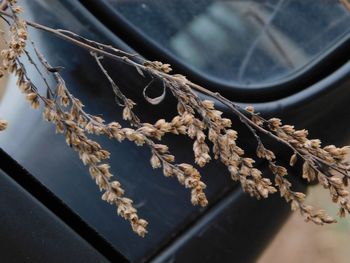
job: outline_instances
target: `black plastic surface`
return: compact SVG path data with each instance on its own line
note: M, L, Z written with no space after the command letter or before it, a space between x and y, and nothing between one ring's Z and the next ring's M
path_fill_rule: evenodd
M229 262L242 263L255 262L261 252L267 245L269 241L286 219L290 213L289 207L277 196L271 197L267 200L258 201L251 198L240 190L229 195L210 211L185 233L175 240L172 244L150 262L157 263L170 263ZM305 188L299 185L299 189Z
M35 263L46 262L108 262L104 257L52 213L29 194L20 186L10 178L7 174L0 170L0 238L0 246L1 262L37 262Z
M34 177L30 174L0 148L0 168L30 195L58 217L67 227L72 229L74 232L88 243L101 254L105 256L109 260L121 263L127 261L118 250L115 250L112 245L108 242L94 229L90 227L87 223L83 221L81 217L73 211ZM62 247L64 248L64 243Z

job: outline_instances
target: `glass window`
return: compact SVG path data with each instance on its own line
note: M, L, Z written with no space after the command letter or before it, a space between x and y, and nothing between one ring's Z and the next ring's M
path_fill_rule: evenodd
M319 0L315 1L295 0L229 0L225 1L209 0L106 0L115 10L145 34L188 65L212 78L225 82L242 85L257 84L264 84L277 81L296 72L323 54L333 45L340 42L348 35L350 28L350 13L336 0Z

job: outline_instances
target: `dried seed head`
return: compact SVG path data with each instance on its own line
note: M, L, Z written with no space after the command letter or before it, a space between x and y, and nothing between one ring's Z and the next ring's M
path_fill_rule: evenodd
M19 87L22 93L23 93L27 94L31 92L31 83L28 81L24 81L20 83Z
M159 158L154 154L153 154L150 161L151 163L152 168L157 169L155 168L160 168L161 166L161 162Z
M268 120L268 121L272 128L274 130L280 127L282 124L281 120L277 118L272 118Z
M308 181L309 182L314 181L316 178L317 174L313 167L311 166L309 162L305 161L303 165L303 172L302 177Z
M290 160L289 164L291 165L289 166L294 166L297 161L297 154L295 153L291 156Z
M126 120L132 120L131 108L130 110L130 108L126 106L125 108L124 106L123 115L123 119Z
M39 100L37 93L32 92L32 93L27 94L26 98L27 98L28 101L31 105L33 109L38 109L40 105Z
M0 119L0 131L2 131L6 129L8 125L8 122L5 120Z
M169 164L165 163L163 165L163 174L167 177L172 176L174 172L173 168L169 165Z
M214 108L214 102L209 100L204 100L203 99L202 104L205 108L209 110L213 110Z
M248 112L253 113L254 113L255 110L253 106L247 106L246 109Z

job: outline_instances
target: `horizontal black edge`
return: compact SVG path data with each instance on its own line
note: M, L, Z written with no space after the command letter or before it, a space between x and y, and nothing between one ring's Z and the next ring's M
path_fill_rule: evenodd
M35 198L59 218L98 251L109 260L113 262L128 262L126 258L120 253L105 239L93 229L56 196L50 191L39 181L13 159L0 147L0 168Z

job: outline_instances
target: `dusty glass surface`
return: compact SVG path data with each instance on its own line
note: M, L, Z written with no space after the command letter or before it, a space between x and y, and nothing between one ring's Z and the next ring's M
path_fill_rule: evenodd
M145 34L188 65L212 78L231 83L248 85L253 84L261 84L278 81L300 70L325 52L333 45L343 39L348 35L350 27L350 14L337 0L319 0L315 1L295 0L231 0L225 1L203 0L106 0L114 9Z

